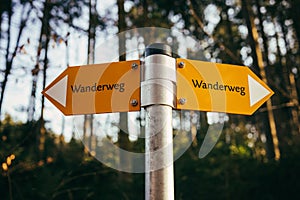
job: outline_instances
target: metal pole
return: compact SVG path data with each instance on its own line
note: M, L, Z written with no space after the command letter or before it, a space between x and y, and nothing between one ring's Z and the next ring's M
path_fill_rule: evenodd
M146 113L145 144L145 166L146 170L145 177L145 200L174 200L174 183L173 160L173 141L172 118L172 108L174 108L176 104L176 64L175 60L172 56L171 48L167 45L158 43L155 43L147 46L145 54L145 60L141 89L141 105L145 107Z

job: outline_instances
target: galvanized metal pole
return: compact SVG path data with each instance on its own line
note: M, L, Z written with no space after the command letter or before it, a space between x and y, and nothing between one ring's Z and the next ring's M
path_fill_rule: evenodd
M145 161L145 166L146 170L145 177L145 200L170 200L174 199L174 183L173 160L173 141L172 118L172 108L175 108L176 102L176 64L175 60L172 56L172 50L168 45L157 43L147 46L145 54L145 63L143 69L143 75L141 87L141 105L145 107L146 113L145 144L145 152L146 156Z

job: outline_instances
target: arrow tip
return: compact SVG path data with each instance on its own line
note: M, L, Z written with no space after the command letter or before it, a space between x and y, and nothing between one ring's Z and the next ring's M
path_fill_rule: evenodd
M43 92L46 94L56 101L64 107L66 107L66 103L67 89L68 76L67 75L64 77L51 87L47 90Z
M250 108L262 99L271 93L266 87L257 81L249 75L248 76L249 93L250 99Z

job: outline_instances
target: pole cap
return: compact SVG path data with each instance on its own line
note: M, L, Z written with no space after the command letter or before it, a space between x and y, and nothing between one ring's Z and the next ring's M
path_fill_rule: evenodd
M156 54L161 54L166 55L172 57L172 48L168 45L161 43L155 43L148 45L146 48L145 53L145 57Z

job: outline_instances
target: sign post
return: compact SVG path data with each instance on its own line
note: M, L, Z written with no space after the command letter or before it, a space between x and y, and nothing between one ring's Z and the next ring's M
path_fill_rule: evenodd
M145 53L144 78L141 84L141 106L145 108L146 112L145 145L145 198L147 200L155 200L159 199L164 200L170 200L174 199L174 184L173 161L173 140L172 117L172 109L175 108L176 102L176 65L175 58L172 57L172 52L170 47L166 45L158 43L155 43L148 46Z

